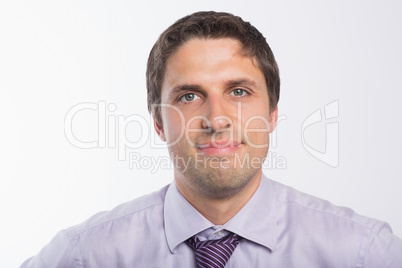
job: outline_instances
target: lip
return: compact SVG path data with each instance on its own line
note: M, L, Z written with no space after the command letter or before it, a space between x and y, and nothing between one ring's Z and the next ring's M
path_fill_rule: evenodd
M202 153L206 155L229 155L235 153L242 145L242 143L238 143L237 141L231 141L225 140L227 141L212 141L202 144L197 145L195 146L198 152Z

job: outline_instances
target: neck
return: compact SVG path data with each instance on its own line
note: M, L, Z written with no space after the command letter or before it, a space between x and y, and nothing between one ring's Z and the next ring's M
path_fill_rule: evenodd
M193 188L185 186L181 179L178 179L179 174L175 174L175 181L179 191L194 208L215 225L223 225L239 212L242 207L248 202L258 188L261 181L262 173L260 168L255 174L248 184L244 188L234 195L223 199L221 198L214 198L203 194Z

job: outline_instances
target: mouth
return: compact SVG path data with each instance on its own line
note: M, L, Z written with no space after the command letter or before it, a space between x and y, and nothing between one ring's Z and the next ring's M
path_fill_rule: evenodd
M235 141L227 140L229 141L212 141L205 143L196 145L195 147L197 151L206 155L229 155L233 154L242 147L242 143Z

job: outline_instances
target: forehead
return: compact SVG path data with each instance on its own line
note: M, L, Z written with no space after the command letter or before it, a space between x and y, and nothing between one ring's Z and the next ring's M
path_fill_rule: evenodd
M168 59L166 63L166 68L173 61L178 58L182 60L186 58L199 59L210 62L216 59L216 57L211 57L217 54L221 55L232 56L238 55L239 56L245 56L243 52L243 46L239 40L232 38L201 38L197 37L191 39L180 45Z
M237 53L241 53L242 48L242 44L237 40L233 38L201 38L195 37L197 38L192 38L187 41L178 47L168 61L173 57L182 54L186 54L194 50L201 49L206 52L210 52L212 50L222 50L220 51L233 54Z
M195 38L188 41L178 48L176 52L169 58L166 64L166 70L162 89L172 83L190 83L214 81L214 82L236 78L260 79L263 75L255 59L245 55L242 50L242 46L240 42L232 38L206 39Z

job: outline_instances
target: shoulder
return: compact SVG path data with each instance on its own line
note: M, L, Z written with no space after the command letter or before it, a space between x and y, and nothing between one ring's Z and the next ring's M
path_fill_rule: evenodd
M127 220L136 220L137 217L140 221L146 214L154 214L162 220L163 214L163 206L166 192L170 185L166 185L165 187L155 192L139 197L135 199L119 205L109 211L100 212L94 215L82 223L71 227L66 230L68 235L70 238L81 235L81 234L94 229L101 228L102 226L114 224L121 222L127 222Z
M327 201L296 190L290 187L268 179L266 194L275 209L277 241L275 251L290 254L301 254L310 258L304 261L319 260L325 263L324 267L331 267L335 264L340 267L401 267L402 259L402 241L397 236L393 235L392 230L387 223L361 215L349 208L335 205Z
M275 193L275 200L279 206L284 207L290 213L302 213L307 216L316 216L324 220L330 218L338 223L345 222L351 223L359 225L363 228L373 229L375 225L379 223L379 221L371 218L360 215L353 210L347 207L339 206L335 205L328 201L302 192L290 187L275 181L269 180L269 184L271 191Z
M160 241L161 233L154 230L163 230L163 206L166 192L169 187L169 185L158 191L119 205L112 210L98 213L94 215L84 222L61 231L57 233L50 243L41 250L38 255L27 260L21 267L83 267L85 262L92 267L90 263L95 267L99 267L99 260L102 260L105 267L116 267L116 264L104 264L113 262L116 258L105 258L106 249L112 249L118 252L126 252L128 248L133 251L131 255L141 253L134 250L139 247L135 241L151 239L152 234L155 241ZM155 232L149 232L150 228Z

